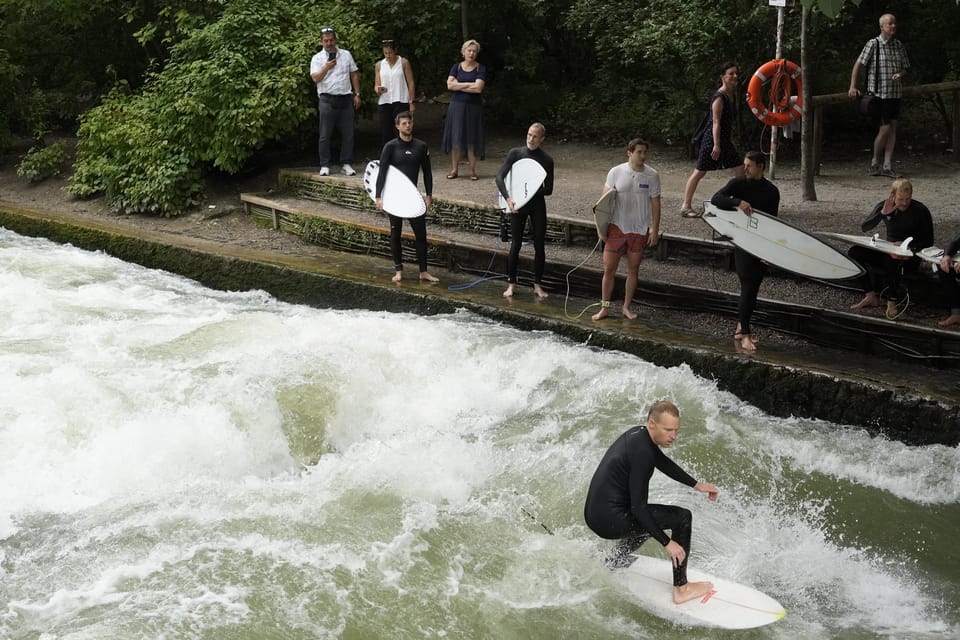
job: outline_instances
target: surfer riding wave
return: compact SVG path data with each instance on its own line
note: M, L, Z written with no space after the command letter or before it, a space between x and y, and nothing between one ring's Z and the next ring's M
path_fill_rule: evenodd
M692 513L683 507L648 503L649 482L656 468L676 481L708 494L710 501L717 500L718 490L713 484L697 481L660 450L673 445L680 427L679 409L670 401L657 401L649 411L646 425L634 427L622 434L610 447L602 458L590 484L584 509L584 518L589 528L604 539L619 539L607 561L609 568L628 567L636 559L630 556L647 538L654 537L673 560L673 601L677 604L701 597L711 591L714 586L709 582L688 582L686 572L692 533Z

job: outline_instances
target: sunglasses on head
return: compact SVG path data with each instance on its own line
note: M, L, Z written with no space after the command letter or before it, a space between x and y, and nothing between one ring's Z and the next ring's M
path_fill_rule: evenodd
M320 33L323 34L333 33L334 34L336 33L334 28L330 27L324 27L320 29Z

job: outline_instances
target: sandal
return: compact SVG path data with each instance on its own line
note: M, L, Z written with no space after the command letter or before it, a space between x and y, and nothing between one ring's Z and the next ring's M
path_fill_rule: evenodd
M695 210L689 207L683 207L680 212L681 216L685 218L698 218L702 217L702 213Z
M447 179L455 179L458 177L458 173L455 171L450 171L446 176Z
M470 176L470 180L472 181L476 181L480 179L479 178L476 174L471 174Z

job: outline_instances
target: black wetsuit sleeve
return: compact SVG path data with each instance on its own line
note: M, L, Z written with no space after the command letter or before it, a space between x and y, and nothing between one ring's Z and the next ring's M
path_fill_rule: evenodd
M918 205L918 226L914 236L914 240L909 247L917 251L928 247L934 244L934 234L932 216L928 208L920 203L913 202Z
M539 159L544 166L547 174L542 187L542 195L547 196L552 195L554 184L554 163L551 157L544 153L542 158Z
M379 171L376 184L375 195L376 198L381 197L385 183L388 170L391 164L392 158L393 141L389 141L382 149L379 164Z
M876 227L880 222L882 217L881 210L885 201L882 201L876 205L866 219L861 223L861 230L865 233L870 231Z
M710 203L719 208L727 210L737 209L742 199L733 195L736 191L736 187L741 178L733 178L723 187L712 196Z
M431 161L428 146L424 143L422 149L421 169L422 173L425 192L428 197L432 197L433 182Z

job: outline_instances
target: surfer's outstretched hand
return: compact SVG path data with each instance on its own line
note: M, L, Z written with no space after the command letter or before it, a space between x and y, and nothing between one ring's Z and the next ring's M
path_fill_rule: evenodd
M708 499L711 501L716 501L718 498L718 490L716 486L711 483L699 482L693 487L697 490L708 494Z

